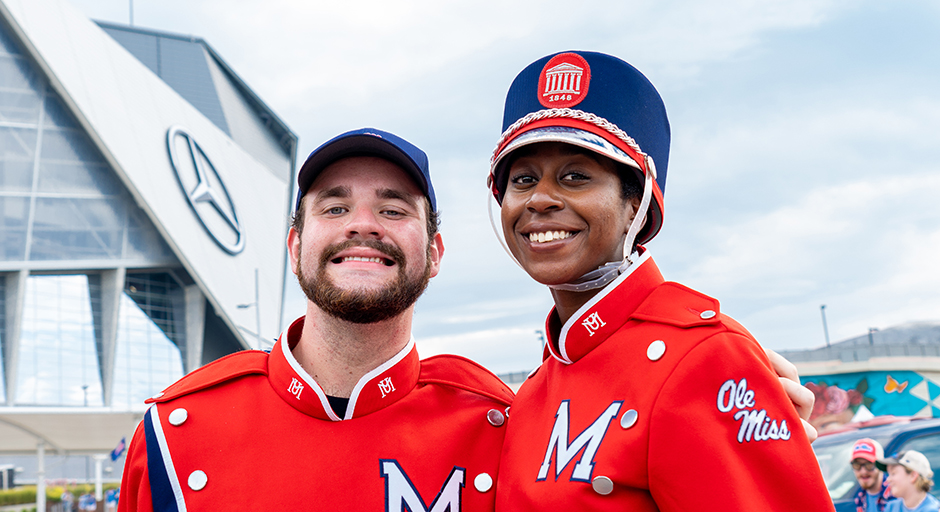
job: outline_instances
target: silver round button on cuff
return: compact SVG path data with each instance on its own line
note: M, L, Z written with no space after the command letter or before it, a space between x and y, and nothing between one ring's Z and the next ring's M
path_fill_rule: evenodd
M188 486L194 491L200 491L206 486L207 482L207 476L205 472L201 470L196 470L189 475L188 480Z
M604 476L596 476L592 481L592 487L595 492L600 495L606 495L610 494L613 490L613 484L612 480L608 477Z
M666 350L666 346L663 340L655 340L648 346L647 353L647 357L652 361L657 361L662 357Z
M505 422L505 415L500 411L496 409L491 409L486 413L487 420L490 424L497 427L502 426Z
M706 320L713 318L716 316L716 312L712 310L706 310L700 313L700 318Z
M638 414L636 410L630 409L623 414L621 418L620 424L623 429L628 429L635 425L638 418Z
M488 491L492 488L493 484L493 480L491 476L486 473L481 473L474 478L474 486L477 491L483 493Z
M179 426L185 422L188 418L188 411L183 408L177 408L171 412L168 418L170 424L174 426Z

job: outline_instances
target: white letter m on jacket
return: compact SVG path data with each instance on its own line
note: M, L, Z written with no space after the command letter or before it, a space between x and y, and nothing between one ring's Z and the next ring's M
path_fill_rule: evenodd
M461 512L461 491L465 484L465 469L455 465L448 476L435 500L428 507L420 496L410 479L396 460L382 459L380 463L381 475L386 481L386 512Z
M590 481L594 465L594 458L612 420L616 417L623 401L612 402L608 407L593 423L579 434L572 444L568 444L569 434L569 400L563 400L556 413L554 425L544 459L539 471L537 481L545 480L549 472L553 453L555 453L555 479L559 476L578 453L583 449L583 454L574 467L570 481Z

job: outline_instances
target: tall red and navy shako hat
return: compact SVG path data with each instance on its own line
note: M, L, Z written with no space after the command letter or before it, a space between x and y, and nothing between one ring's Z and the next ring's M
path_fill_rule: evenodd
M489 185L499 203L506 188L505 157L514 150L526 145L542 142L564 142L591 150L634 168L643 183L648 173L653 178L648 220L637 236L636 243L645 243L654 237L661 228L663 216L663 197L669 153L670 129L664 105L657 91L647 78L631 65L613 56L594 52L568 51L544 57L526 67L514 80L507 95L504 112L503 131L492 158Z
M323 144L310 154L298 173L298 192L295 209L299 209L301 200L318 175L331 164L343 158L362 156L375 156L391 161L402 168L410 175L429 201L432 211L437 211L435 194L430 178L428 157L423 151L407 141L391 133L372 128L363 128L358 130L350 131L337 136Z

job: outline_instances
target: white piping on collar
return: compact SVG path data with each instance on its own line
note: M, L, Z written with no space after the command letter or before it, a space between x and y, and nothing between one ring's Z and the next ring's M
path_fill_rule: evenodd
M565 342L570 328L574 326L574 322L581 318L581 316L603 299L608 294L615 289L650 257L650 250L645 250L626 271L606 286L573 314L562 327L559 337L558 344L558 355L554 350L550 350L551 355L564 364L569 365L573 363L567 353Z
M324 409L331 420L338 421L352 419L359 394L366 384L376 376L393 367L407 356L415 346L415 340L413 335L404 348L387 361L360 378L353 390L348 403L345 416L341 418L334 412L324 392L317 382L307 373L293 356L286 341L285 335L281 347L285 358L293 369L316 393Z
M354 388L348 402L345 419L351 419L354 413L356 404L361 391L367 383L380 374L386 371L394 366L408 355L415 346L415 338L412 336L404 348L398 353L390 359L378 367L367 373L360 379Z
M332 409L326 396L322 389L309 373L304 370L298 361L294 358L290 349L286 333L282 337L281 342L282 352L285 358L296 374L300 376L314 391L317 395L323 408L331 420L336 421L342 420Z

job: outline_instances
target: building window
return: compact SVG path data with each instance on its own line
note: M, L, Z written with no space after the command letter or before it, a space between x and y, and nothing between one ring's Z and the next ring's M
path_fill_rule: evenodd
M19 404L44 405L101 406L103 402L87 276L82 275L31 276L27 278L19 350L19 359L15 402Z
M143 409L145 400L163 389L183 375L183 367L180 352L159 327L126 294L122 296L117 346L112 404L115 408L136 409Z
M27 278L20 342L15 403L25 405L62 406L104 406L100 365L102 355L96 347L93 301L98 294L92 292L86 275L38 275ZM165 273L130 275L119 305L111 405L118 409L144 410L143 401L183 376L182 356L175 342L169 336L181 331L182 303L176 299L181 293L179 286Z
M129 274L126 279L125 290L121 298L119 328L118 332L112 404L116 408L144 409L143 401L160 391L183 375L182 356L177 344L185 346L182 325L183 313L182 290L168 273L162 273L148 274Z
M143 211L138 207L98 149L33 64L7 36L0 25L0 263L26 261L55 263L82 260L97 262L90 267L101 267L100 262L115 262L114 266L172 265L175 258Z

